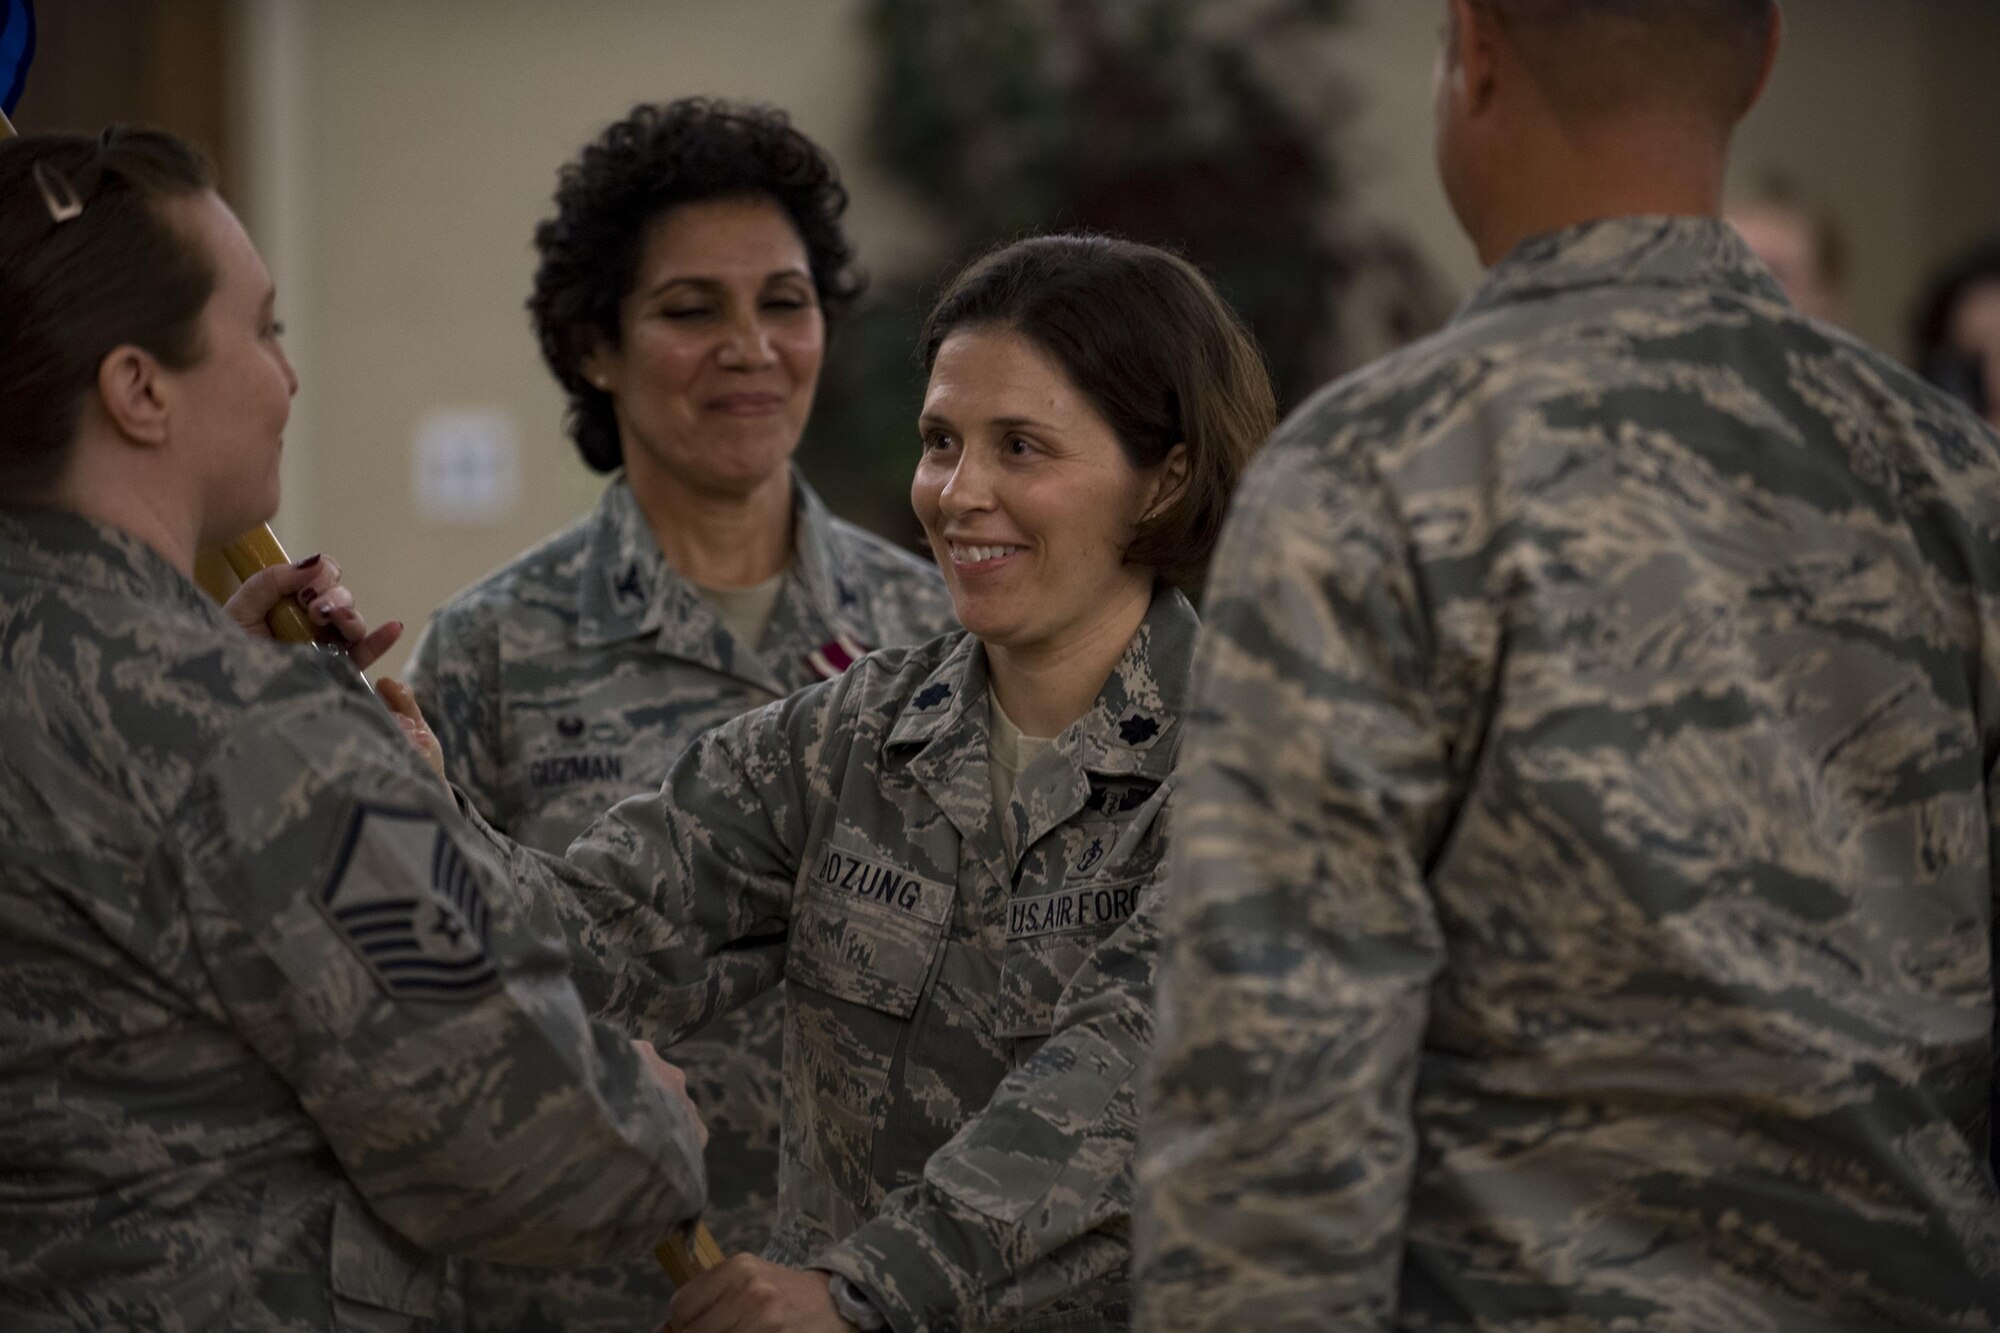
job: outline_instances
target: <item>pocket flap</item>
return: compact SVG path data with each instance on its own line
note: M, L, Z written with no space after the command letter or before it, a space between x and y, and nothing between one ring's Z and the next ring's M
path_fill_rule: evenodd
M919 913L839 894L815 879L795 912L787 940L787 980L840 999L906 1019L914 1012L943 930L941 912L935 922Z

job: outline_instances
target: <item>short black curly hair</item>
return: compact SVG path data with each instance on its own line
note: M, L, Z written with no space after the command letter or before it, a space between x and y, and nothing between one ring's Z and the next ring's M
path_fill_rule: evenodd
M618 346L620 307L635 278L650 224L675 206L719 198L765 196L784 208L804 244L819 303L829 323L851 305L864 287L840 221L849 201L832 161L777 108L692 96L664 103L642 103L605 130L560 172L553 216L537 225L534 241L540 258L528 306L544 358L569 397L565 426L588 467L606 474L621 466L622 454L611 398L586 380L580 363L597 338Z

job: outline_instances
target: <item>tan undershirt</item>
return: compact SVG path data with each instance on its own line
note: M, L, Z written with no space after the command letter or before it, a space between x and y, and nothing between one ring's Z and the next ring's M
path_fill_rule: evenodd
M754 651L759 646L773 615L786 575L781 573L760 583L738 588L719 588L697 585L725 626L741 643Z
M1054 744L1054 738L1027 737L1004 712L995 694L989 689L989 772L996 811L1003 809L1010 803L1020 774L1040 755Z

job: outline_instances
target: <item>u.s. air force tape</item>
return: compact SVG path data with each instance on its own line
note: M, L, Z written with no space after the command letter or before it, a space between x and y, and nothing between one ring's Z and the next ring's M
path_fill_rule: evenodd
M1062 932L1103 929L1121 924L1133 915L1146 880L1138 878L1116 883L1079 886L1035 897L1013 899L1009 904L1008 935L1009 941Z
M490 917L472 868L438 824L427 812L361 804L355 809L319 899L323 911L387 993L400 998L449 1001L474 999L495 987L498 977L486 953Z

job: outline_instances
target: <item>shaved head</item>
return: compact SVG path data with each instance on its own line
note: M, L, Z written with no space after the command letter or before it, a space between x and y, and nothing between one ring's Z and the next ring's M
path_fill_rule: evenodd
M1674 114L1698 118L1726 132L1747 112L1759 88L1770 29L1777 15L1777 0L1471 0L1475 7L1489 13L1506 33L1553 108L1564 117L1595 119L1627 113Z

